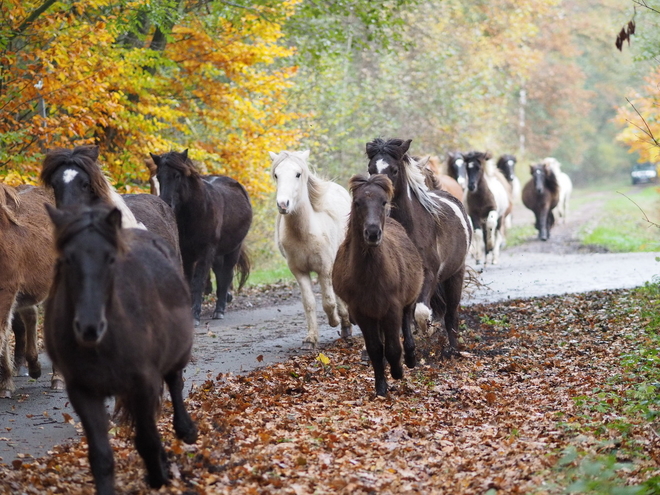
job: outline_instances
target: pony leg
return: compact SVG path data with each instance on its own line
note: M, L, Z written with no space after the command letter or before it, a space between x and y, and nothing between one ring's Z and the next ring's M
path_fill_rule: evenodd
M464 269L460 269L459 272L448 279L443 283L444 287L444 298L446 306L445 319L445 325L449 343L449 349L442 353L448 357L458 354L458 332L459 310L464 280Z
M496 233L498 224L498 216L497 211L491 210L488 214L486 220L486 229L485 233L486 237L486 257L488 253L494 250L495 244ZM484 258L484 265L486 261Z
M404 341L403 345L404 351L404 358L406 366L411 369L416 366L415 343L411 328L413 317L413 305L404 307L401 320L402 330Z
M131 414L135 421L136 434L135 439L135 445L138 452L143 459L147 469L149 485L153 488L159 488L168 483L169 473L166 455L156 425L156 416L160 394L158 389L145 383L138 387L139 392L132 396L129 400Z
M384 354L390 366L390 373L393 379L399 379L403 378L402 356L403 352L400 335L401 333L400 323L402 322L403 317L399 310L392 310L388 316L379 322L381 329L381 333L384 338Z
M481 263L485 264L485 241L483 231L481 228L474 229L472 245L474 246L474 254L477 265Z
M318 278L322 296L322 306L327 316L331 327L335 327L340 324L340 320L337 309L337 303L332 284L332 279L330 274L326 272L327 273L319 273Z
M435 278L435 274L425 268L424 271L424 277L422 287L415 306L414 317L416 323L420 331L424 334L428 333L430 323L432 320L432 312L430 305L431 294L434 289L433 285Z
M345 340L349 340L352 336L352 326L348 309L344 301L340 298L336 296L337 308L338 313L341 321L341 338Z
M11 325L12 313L12 309L14 302L14 293L9 291L0 291L0 398L11 398L12 392L14 391L12 354L10 354L8 334Z
M37 308L35 305L20 309L18 312L23 323L26 334L25 356L27 363L30 378L36 379L41 376L41 366L38 359L37 338Z
M98 495L109 495L114 494L114 459L108 436L108 415L104 403L103 397L85 395L77 389L68 388L67 392L72 406L80 418L84 429L88 445L88 456L91 469Z
M358 317L357 322L363 334L367 351L373 368L374 369L376 394L383 397L387 395L388 385L385 377L384 360L384 347L380 335L378 322L368 318Z
M51 386L51 390L57 390L61 391L65 389L65 384L63 375L56 369L55 365L53 365L52 370Z
M24 323L18 312L13 314L11 324L14 335L14 340L15 344L14 351L14 358L13 362L14 366L14 376L28 376L27 364L25 355L26 353L26 331Z
M504 239L504 235L502 231L503 229L503 225L499 228L495 230L495 235L493 253L493 257L492 264L494 265L499 263L499 257L501 249Z
M240 255L240 247L233 252L223 256L216 256L213 265L213 271L216 277L217 288L216 295L216 306L213 315L213 319L223 319L228 299L229 289L231 285L234 273L234 268Z
M165 376L165 380L169 388L173 409L173 425L176 436L188 444L192 444L196 442L197 438L197 429L193 421L186 410L182 394L183 386L182 371L178 370Z
M301 292L302 302L306 317L308 329L308 333L306 337L303 341L303 347L315 349L317 347L319 339L317 318L316 311L316 300L313 292L310 274L296 271L294 274L299 285Z
M213 251L207 251L204 256L195 263L192 272L192 278L190 282L190 286L192 299L192 311L195 327L199 326L201 317L201 308L203 292L211 267L213 259Z

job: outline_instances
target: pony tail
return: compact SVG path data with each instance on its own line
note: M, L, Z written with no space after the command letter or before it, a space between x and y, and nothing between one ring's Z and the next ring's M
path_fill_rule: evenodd
M239 283L237 290L239 291L242 289L248 278L251 270L251 262L246 244L242 243L241 245L239 258L237 263L235 266L239 275L240 275L238 279Z

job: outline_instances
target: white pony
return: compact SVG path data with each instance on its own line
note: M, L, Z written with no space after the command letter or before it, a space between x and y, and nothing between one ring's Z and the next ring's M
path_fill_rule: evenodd
M341 338L350 338L352 330L346 305L335 295L332 285L332 269L338 249L345 237L352 200L347 190L338 184L319 178L308 166L309 150L301 151L283 151L278 154L269 151L272 162L271 173L277 188L276 200L279 213L276 222L276 242L290 269L299 284L309 332L303 342L305 348L316 348L319 340L315 297L312 289L311 272L317 273L322 295L322 305L332 327L341 325Z
M559 199L557 205L553 211L557 216L562 218L562 223L566 224L568 213L568 208L571 194L573 189L572 182L569 176L561 170L561 164L554 158L548 157L543 160L543 163L549 166L555 174L559 187Z

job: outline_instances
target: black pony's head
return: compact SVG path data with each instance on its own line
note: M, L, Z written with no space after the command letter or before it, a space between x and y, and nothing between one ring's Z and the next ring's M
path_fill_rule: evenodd
M156 166L156 175L160 188L160 197L171 207L176 211L179 206L184 203L191 193L190 186L190 178L198 178L199 175L188 156L188 149L181 152L172 151L161 155L150 154L153 161Z

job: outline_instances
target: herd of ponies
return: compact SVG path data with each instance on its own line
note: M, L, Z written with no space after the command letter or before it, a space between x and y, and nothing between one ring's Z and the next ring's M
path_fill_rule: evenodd
M37 345L37 307L44 302L44 343L53 364L51 389L65 389L87 435L91 471L98 494L114 494L114 460L108 437L108 417L103 400L113 395L122 413L130 417L135 428L135 446L145 463L150 487L157 488L168 482L168 464L156 423L163 382L167 385L172 399L174 432L186 443L194 443L199 433L184 404L182 373L191 356L194 326L200 323L203 294L211 287L210 272L216 276L216 301L212 318L222 318L232 297L232 281L238 272L238 291L251 271L245 240L252 221L252 206L245 188L234 179L219 175L200 175L185 151L150 155L147 161L153 194L118 194L102 171L96 145L47 151L40 175L42 186L0 187L0 397L12 397L14 375L41 376ZM410 140L378 138L366 144L365 173L352 176L347 188L318 176L309 165L309 151L271 152L271 173L276 189L276 242L300 288L308 331L302 346L315 350L320 340L311 274L316 272L329 325L340 328L341 338L350 339L353 325L359 326L375 376L375 394L385 396L388 390L386 367L393 379L403 378L403 363L410 369L416 366L414 327L424 334L436 324L445 329L447 340L440 353L447 358L458 354L459 309L469 255L479 264L497 263L511 220L513 203L519 201L534 212L539 239L547 240L556 214L566 220L572 184L555 159L547 158L531 166L531 179L522 187L514 171L516 157L505 154L495 161L485 152L449 153L444 163L434 156L420 158L409 154ZM13 356L9 344L10 327L16 337Z

